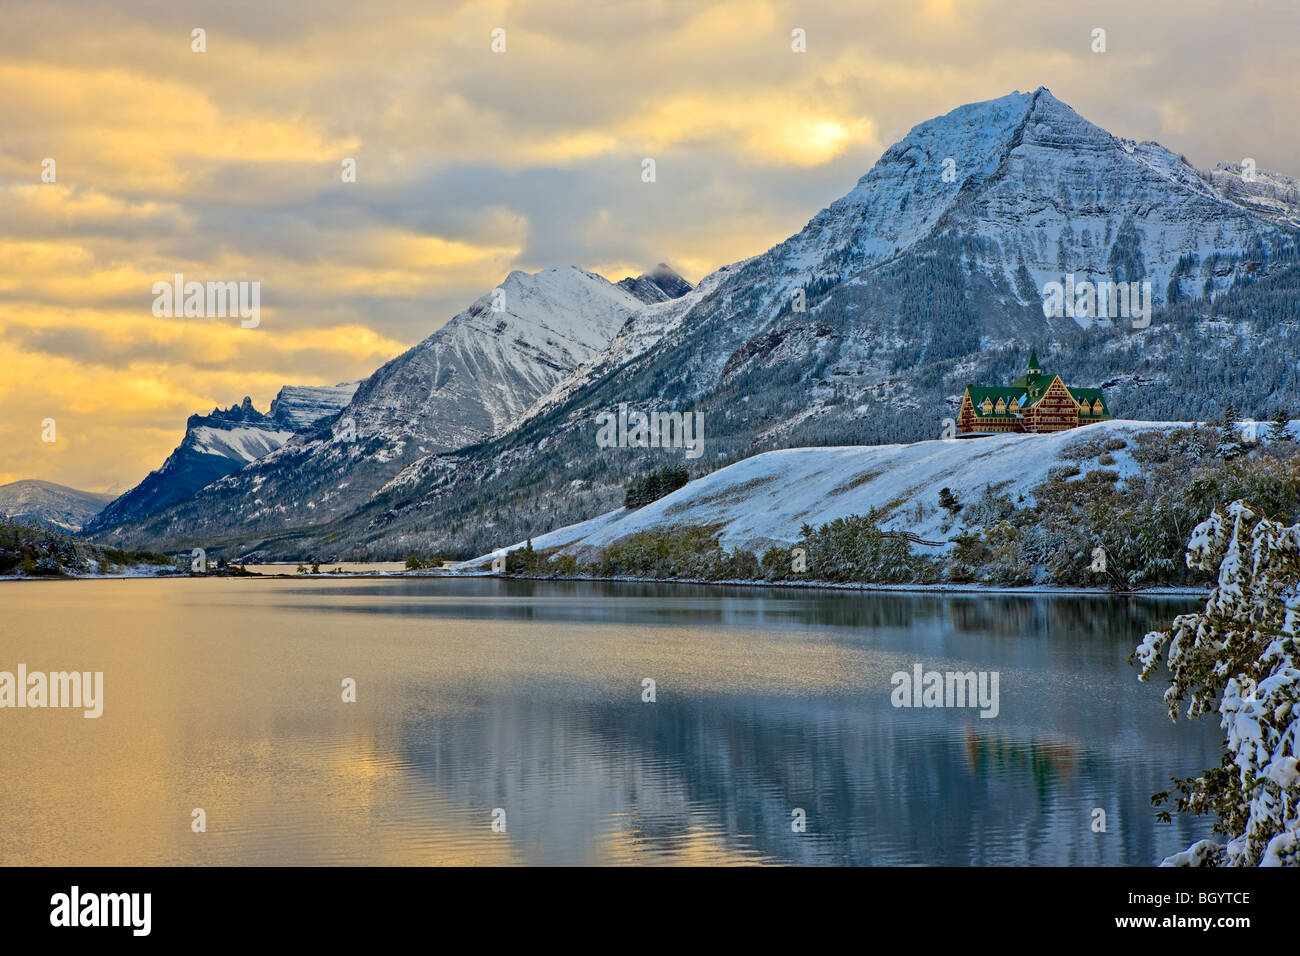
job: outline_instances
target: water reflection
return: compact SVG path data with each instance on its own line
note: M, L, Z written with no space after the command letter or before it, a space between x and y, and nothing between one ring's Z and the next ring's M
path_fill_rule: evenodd
M1167 764L1121 744L1088 747L1084 742L997 733L973 722L956 728L945 714L911 723L869 701L752 699L742 701L710 695L669 706L571 702L559 695L496 703L479 711L412 726L401 744L417 771L461 805L476 807L484 819L495 806L506 809L512 838L528 862L543 864L666 861L688 854L699 833L710 834L739 860L832 864L1116 864L1149 862L1200 837L1203 827L1153 827L1147 797L1167 780ZM1107 811L1110 833L1091 833L1092 807ZM791 812L797 807L807 811L807 833L791 832ZM617 853L593 831L602 827L620 836Z
M683 863L1147 865L1209 833L1205 820L1156 825L1148 795L1218 760L1215 722L1166 722L1158 685L1140 685L1125 659L1139 635L1195 603L1189 599L936 595L473 580L190 580L30 583L0 587L0 666L103 668L108 691L101 721L72 720L65 713L20 713L0 754L0 863ZM1000 716L982 720L974 710L897 710L889 704L890 675L917 662L939 669L1000 671ZM193 806L208 809L210 832L198 837L187 829ZM357 704L339 701L342 676L357 680ZM643 677L657 680L657 702L641 700ZM1106 811L1107 832L1091 832L1094 807ZM794 809L806 811L807 833L791 831ZM506 811L506 833L490 829L495 807Z

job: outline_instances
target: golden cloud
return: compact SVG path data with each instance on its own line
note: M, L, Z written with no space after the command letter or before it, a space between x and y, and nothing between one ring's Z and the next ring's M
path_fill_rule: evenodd
M366 374L515 269L576 261L617 280L667 258L692 280L782 239L850 186L882 150L914 124L963 103L1044 84L1121 135L1160 136L1206 165L1248 152L1267 167L1292 161L1294 132L1260 118L1285 114L1295 66L1250 25L1261 19L1163 0L1144 10L1113 0L1085 11L1050 5L926 0L910 6L659 0L637 19L583 2L421 4L399 0L285 17L253 11L208 23L208 53L191 53L189 25L170 15L84 7L47 29L56 1L13 0L0 39L0 210L1 472L98 486L139 477L171 449L187 414L251 394L262 408L283 383L332 383ZM258 331L207 320L157 320L149 313L153 283L180 271L189 279L261 281L264 319ZM660 159L662 188L650 205L631 189L644 156ZM661 167L679 160L720 170L692 194ZM67 443L40 447L33 424L47 415L68 421ZM1092 26L1104 22L1112 39L1104 70L1087 45ZM342 184L338 164L347 156L358 160L359 182ZM491 53L490 30L507 28L509 52ZM808 53L790 51L794 27L807 30ZM57 182L39 181L44 158L57 161ZM420 302L460 302L418 318ZM390 323L397 311L409 322L400 335ZM708 216L695 208L707 188Z

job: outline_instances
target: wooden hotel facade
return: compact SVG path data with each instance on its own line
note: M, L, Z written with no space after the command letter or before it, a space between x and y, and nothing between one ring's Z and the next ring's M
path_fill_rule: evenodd
M958 434L972 436L1004 432L1035 433L1053 432L1111 419L1101 388L1067 387L1058 375L1044 373L1035 353L1031 351L1026 375L1006 386L967 386L958 417Z

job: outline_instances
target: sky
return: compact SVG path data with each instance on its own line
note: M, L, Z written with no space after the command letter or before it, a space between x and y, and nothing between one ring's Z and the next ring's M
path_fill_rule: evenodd
M873 2L430 2L426 0L118 0L0 0L0 483L33 477L96 491L124 492L158 466L182 437L187 416L250 398L264 412L281 385L355 381L426 336L514 271L575 264L615 280L665 261L691 280L779 243L854 184L911 126L963 104L1042 87L1115 135L1160 142L1203 168L1253 157L1259 167L1300 177L1300 6L1295 0L1059 3L1048 0ZM256 329L229 318L155 315L154 284L180 273L187 281L258 282L262 301ZM655 182L642 181L644 159L655 159ZM1105 52L1095 52L1094 30L1105 30Z

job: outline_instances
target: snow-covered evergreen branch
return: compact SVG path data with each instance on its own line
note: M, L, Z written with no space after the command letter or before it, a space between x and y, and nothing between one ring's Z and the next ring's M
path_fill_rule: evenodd
M1166 865L1300 865L1300 771L1297 767L1297 737L1300 733L1300 670L1297 666L1297 630L1300 625L1300 526L1271 520L1240 499L1214 512L1193 531L1186 554L1187 566L1217 573L1219 579L1202 612L1177 616L1168 630L1148 633L1133 655L1142 665L1141 679L1149 680L1166 658L1173 677L1164 697L1173 720L1185 700L1189 718L1217 708L1226 737L1222 764L1199 777L1178 782L1178 810L1219 815L1216 831L1227 836L1226 842L1202 841L1164 861Z

